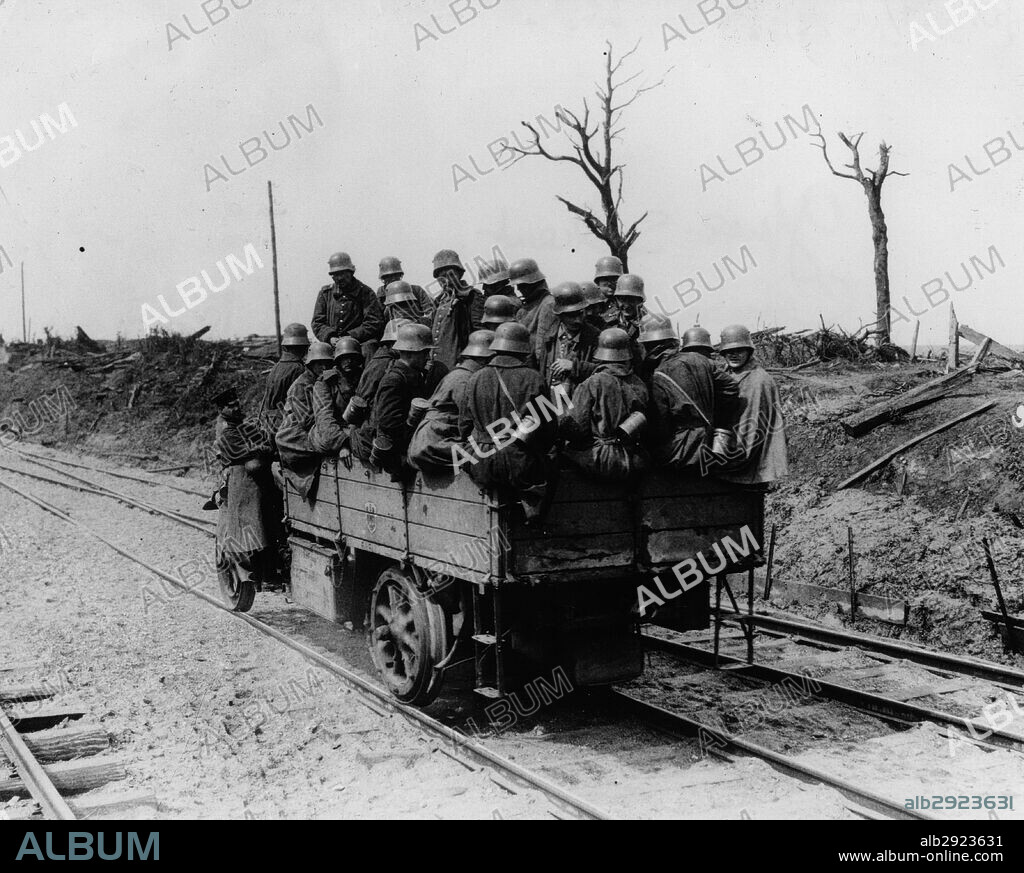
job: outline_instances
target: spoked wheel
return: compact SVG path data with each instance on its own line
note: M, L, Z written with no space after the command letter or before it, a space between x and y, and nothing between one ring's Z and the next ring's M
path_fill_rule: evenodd
M256 584L233 561L220 557L217 562L218 578L223 599L225 604L230 610L238 612L249 612L254 602L256 591Z
M439 693L442 683L442 674L433 669L446 655L449 642L447 619L441 607L418 592L412 577L395 565L384 570L379 577L371 596L369 634L369 646L374 665L395 697L406 703L423 706L431 702Z

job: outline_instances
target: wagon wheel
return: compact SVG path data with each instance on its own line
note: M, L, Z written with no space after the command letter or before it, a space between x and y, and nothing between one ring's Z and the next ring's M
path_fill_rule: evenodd
M256 585L232 560L221 557L217 564L218 578L222 596L226 607L235 612L249 612L254 602L256 591Z
M394 696L406 703L425 706L436 697L442 685L442 674L433 668L445 657L449 644L448 622L441 607L418 592L412 576L396 565L382 571L372 592L370 604L369 647L374 665Z

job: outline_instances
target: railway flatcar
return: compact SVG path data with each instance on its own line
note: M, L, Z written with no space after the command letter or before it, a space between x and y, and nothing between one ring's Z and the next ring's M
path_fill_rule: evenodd
M759 545L754 551L713 569L726 573L742 571L762 559L764 491L662 470L624 486L598 482L567 469L561 472L550 510L541 526L525 527L517 503L505 501L463 475L435 477L419 474L409 483L396 483L388 475L354 460L351 471L334 459L324 460L314 501L305 500L288 485L285 496L292 554L292 590L295 601L331 620L365 627L373 663L393 695L404 702L424 706L437 696L449 671L472 666L475 691L484 697L499 698L522 683L560 666L574 688L619 682L639 675L643 668L637 588L653 583L655 574L668 574L661 590L673 583L672 567L710 550L726 536L741 542L745 526ZM708 584L705 580L672 604L690 627L708 627Z

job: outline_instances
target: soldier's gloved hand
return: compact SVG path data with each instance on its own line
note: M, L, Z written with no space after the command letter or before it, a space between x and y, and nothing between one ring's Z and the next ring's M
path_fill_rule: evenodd
M343 446L339 452L339 459L345 466L347 470L351 471L353 466L351 449L347 446Z

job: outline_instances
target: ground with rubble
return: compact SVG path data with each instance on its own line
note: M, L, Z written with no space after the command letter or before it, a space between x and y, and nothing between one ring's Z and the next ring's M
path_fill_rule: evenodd
M549 814L535 795L512 795L453 759L404 722L381 717L294 654L190 597L146 598L143 574L84 535L4 492L0 504L5 547L0 557L0 605L7 620L0 661L43 661L42 671L62 671L68 690L101 719L131 761L133 786L154 793L162 815L217 817L535 817ZM854 440L838 423L847 414L940 375L941 363L830 361L776 371L785 405L791 476L769 496L766 526L777 525L773 604L848 625L837 604L793 605L785 595L787 583L806 582L841 589L847 584L847 526L854 530L857 587L862 592L906 599L910 607L907 626L859 618L857 629L1020 665L1024 659L1008 654L980 610L997 608L979 540L989 536L1010 612L1024 613L1021 487L1024 432L1012 421L1024 397L1024 372L1006 368L980 373L952 394ZM255 408L275 351L265 339L220 344L161 337L97 351L55 349L50 356L12 349L0 383L0 428L13 421L22 439L143 470L188 464L187 478L212 482L208 461L214 415L207 398L228 385L239 386L248 409ZM777 774L750 762L748 773L713 765L696 747L680 754L640 733L624 735L581 707L546 716L544 723L494 740L506 754L556 775L578 742L590 757L571 779L610 804L622 802L613 789L629 771L650 771L674 802L656 806L650 793L631 814L702 817L709 784L715 786L715 812L723 817L838 817L851 813L816 789L797 796ZM48 498L168 570L209 551L209 541L169 522L54 486L34 485ZM794 726L793 748L815 761L818 742L862 749L863 771L870 774L878 755L904 761L943 741L926 727L890 736L840 713L817 715L806 737ZM325 631L321 621L262 594L256 612L370 673L360 635ZM913 436L991 399L996 407L918 445L854 487L837 492L841 480ZM636 686L670 698L695 693L678 669L656 668ZM167 491L167 504L195 513L199 499ZM121 490L146 489L111 479ZM467 720L473 713L459 710L451 718Z
M1011 421L1024 398L1024 372L995 363L949 395L858 438L847 437L839 423L841 417L930 380L943 372L943 361L879 360L842 332L823 330L814 335L767 334L760 351L775 367L786 413L791 476L769 497L766 530L776 523L775 586L791 580L844 589L848 583L847 526L853 529L858 591L908 600L910 612L907 628L868 621L860 627L942 648L1001 659L1002 646L978 610L998 608L979 541L989 537L1010 612L1024 611L1024 506L1024 432ZM227 386L239 386L245 406L254 411L262 394L263 378L275 361L275 342L267 336L217 342L163 335L136 341L89 345L67 340L48 347L9 346L6 377L0 385L0 431L13 420L27 426L26 441L74 448L152 469L188 463L188 477L208 478L212 470L210 448L215 414L208 399ZM919 444L853 487L837 492L836 485L853 472L921 432L988 400L997 406ZM835 605L812 611L820 617L838 614ZM810 354L852 355L816 362Z

